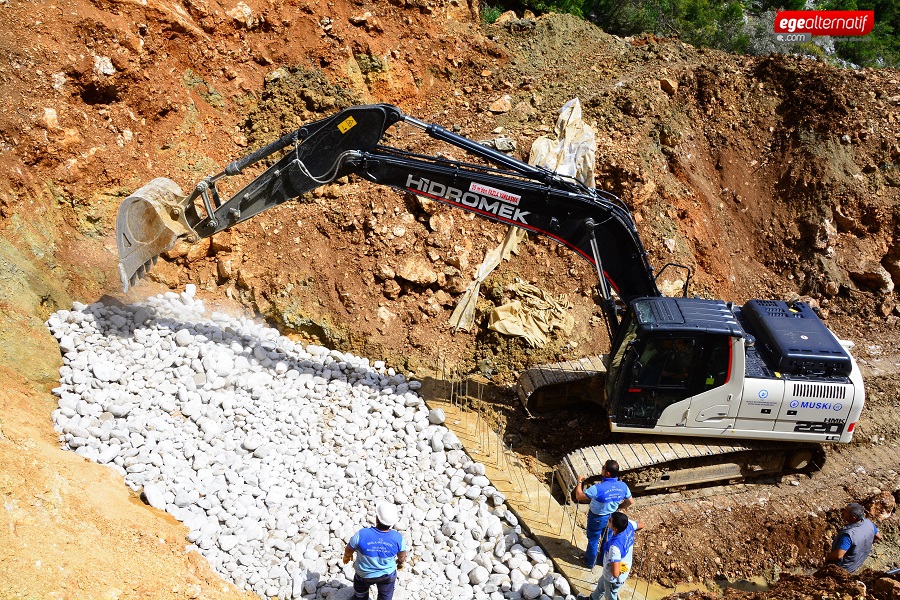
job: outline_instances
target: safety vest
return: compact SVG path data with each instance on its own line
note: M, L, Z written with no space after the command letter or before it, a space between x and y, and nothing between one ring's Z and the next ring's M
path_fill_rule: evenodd
M868 519L865 518L854 523L844 526L836 537L835 543L842 533L848 535L851 541L851 546L837 564L841 567L852 573L859 569L868 556L871 550L876 532L875 525Z

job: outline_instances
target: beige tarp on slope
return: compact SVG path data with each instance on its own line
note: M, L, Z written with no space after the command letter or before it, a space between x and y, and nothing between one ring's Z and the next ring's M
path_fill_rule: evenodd
M530 164L544 167L577 179L593 188L596 145L593 129L583 122L580 103L576 97L563 106L555 128L555 139L543 136L533 142L529 160ZM504 334L525 337L529 344L535 347L543 347L547 341L547 334L558 328L567 334L571 332L573 318L567 313L570 306L565 296L555 297L530 284L517 284L508 288L522 298L494 309L490 315L489 328ZM519 240L525 237L525 231L511 226L508 234L499 246L487 252L484 260L478 269L475 280L468 287L450 318L450 324L458 329L469 330L474 323L476 305L481 282L513 251Z
M457 329L468 331L474 325L475 317L475 310L481 283L504 259L508 260L511 254L515 253L518 243L526 237L525 230L515 227L510 227L503 241L495 248L486 252L485 258L477 270L475 279L466 289L450 318L450 324Z
M524 337L529 345L536 348L544 347L548 340L548 334L559 328L564 335L571 334L574 324L574 318L569 312L571 305L564 294L557 296L550 294L534 285L522 282L513 284L506 288L520 298L509 303L496 308L491 313L489 319L489 328L506 335Z

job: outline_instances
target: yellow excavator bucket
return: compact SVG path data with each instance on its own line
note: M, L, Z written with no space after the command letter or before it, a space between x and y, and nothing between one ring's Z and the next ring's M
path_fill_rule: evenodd
M155 264L160 254L172 248L180 237L189 237L193 232L184 219L186 197L175 182L166 178L156 178L133 193L120 204L117 215L116 232L119 260L119 270L124 292Z

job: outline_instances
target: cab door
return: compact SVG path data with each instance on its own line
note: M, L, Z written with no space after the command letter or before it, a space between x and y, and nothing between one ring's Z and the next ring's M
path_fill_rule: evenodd
M697 364L698 370L693 387L689 413L685 425L689 427L729 429L734 427L741 401L743 385L744 359L745 355L742 338L736 337L709 335L706 339Z
M687 411L696 369L695 361L702 346L697 337L681 335L661 335L637 341L631 345L626 355L625 363L610 402L611 417L615 425L624 427L655 428L662 415L676 412L681 405Z
M733 427L740 403L744 353L741 338L724 335L699 333L695 335L662 335L636 341L630 348L626 356L621 376L615 390L615 401L609 403L614 425L618 427L657 428L707 428L728 429Z

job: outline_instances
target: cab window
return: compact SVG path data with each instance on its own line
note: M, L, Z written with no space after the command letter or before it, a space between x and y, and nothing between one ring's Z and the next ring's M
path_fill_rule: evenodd
M692 338L663 338L650 340L641 353L638 362L634 365L636 369L634 384L643 387L687 387L696 347L696 340Z
M731 359L731 338L726 336L718 336L710 338L707 343L705 360L703 362L705 369L703 385L703 389L711 389L723 385L727 382L730 369Z

